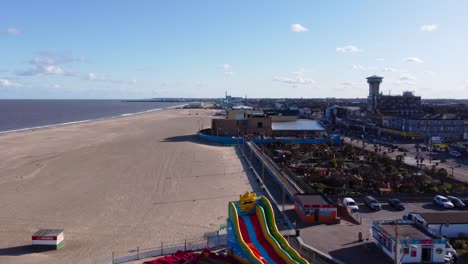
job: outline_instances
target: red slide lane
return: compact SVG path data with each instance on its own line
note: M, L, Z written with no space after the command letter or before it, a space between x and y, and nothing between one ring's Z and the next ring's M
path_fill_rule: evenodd
M252 251L255 256L256 257L262 261L262 263L268 264L268 263L261 255L257 249L251 242L247 227L242 217L240 217L238 218L239 222L239 225L242 237L244 241L247 245Z
M273 247L264 236L258 219L256 215L257 214L250 214L249 217L253 225L255 232L256 237L259 242L265 249L268 253L269 256L278 264L286 264L286 263L276 252Z

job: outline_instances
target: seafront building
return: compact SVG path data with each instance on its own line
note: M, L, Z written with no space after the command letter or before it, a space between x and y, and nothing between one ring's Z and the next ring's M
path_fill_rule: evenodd
M374 239L374 243L388 256L397 263L444 263L447 250L447 239L441 237L427 228L420 222L405 220L398 220L396 221L374 221L372 228L372 235Z

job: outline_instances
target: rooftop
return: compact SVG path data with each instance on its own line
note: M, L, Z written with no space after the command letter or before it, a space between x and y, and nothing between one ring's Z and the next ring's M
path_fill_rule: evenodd
M384 78L376 75L372 75L374 76L367 77L366 79L373 79L378 78L382 79Z
M420 216L429 224L444 224L448 223L449 224L468 224L468 212L445 212L443 213L419 213Z
M298 200L304 205L330 205L330 204L326 198L319 194L296 194L295 196L297 200Z
M238 105L240 106L234 106L231 108L235 110L238 109L242 109L253 110L254 108L250 106Z
M397 227L398 231L398 235L400 238L404 238L409 237L410 239L419 240L426 240L437 239L437 237L433 236L419 228L416 225L412 224L398 224ZM395 224L393 223L389 223L387 224L381 224L380 227L386 231L389 234L393 236L395 235Z
M279 122L272 122L272 130L275 131L326 131L326 130L323 125L319 122L315 120L301 119L295 121Z

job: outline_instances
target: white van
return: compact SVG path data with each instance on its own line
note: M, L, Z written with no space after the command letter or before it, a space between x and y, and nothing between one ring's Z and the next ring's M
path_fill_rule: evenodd
M347 197L343 199L343 204L346 208L352 212L356 212L359 211L359 208L355 201L351 198Z

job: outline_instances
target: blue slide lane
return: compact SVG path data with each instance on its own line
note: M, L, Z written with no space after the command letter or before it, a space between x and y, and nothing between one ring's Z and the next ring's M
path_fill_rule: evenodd
M251 240L251 242L257 249L261 254L264 259L269 263L272 264L276 264L276 262L272 259L271 258L268 253L265 249L257 239L256 234L251 221L247 214L240 217L242 217L245 223L248 230L249 235Z

